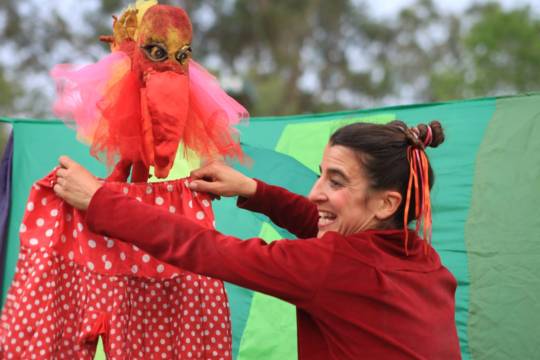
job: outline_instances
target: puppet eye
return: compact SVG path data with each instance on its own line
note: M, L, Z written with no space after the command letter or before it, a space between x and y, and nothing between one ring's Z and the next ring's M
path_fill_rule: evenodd
M166 48L163 45L159 44L147 44L149 45L142 46L142 48L147 57L151 60L157 62L163 61L167 59L168 55Z
M185 46L180 50L178 51L175 57L178 62L183 65L184 65L191 56L192 50L190 46Z

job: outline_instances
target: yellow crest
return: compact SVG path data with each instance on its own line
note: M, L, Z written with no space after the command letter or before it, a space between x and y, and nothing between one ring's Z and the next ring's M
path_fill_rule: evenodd
M138 26L141 22L146 11L151 7L158 4L158 0L137 0L135 4L129 6L124 10L119 18L113 16L113 35L111 36L102 37L102 41L110 42L113 51L121 42L128 40L135 40L137 36Z

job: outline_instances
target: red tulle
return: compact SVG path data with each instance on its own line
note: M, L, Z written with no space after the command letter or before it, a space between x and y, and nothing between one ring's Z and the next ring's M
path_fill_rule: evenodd
M236 130L232 126L247 118L247 110L223 91L215 78L194 61L190 61L189 75L168 71L149 71L142 75L135 64L131 64L130 57L121 51L117 51L96 63L77 70L68 65L58 65L51 73L58 85L58 98L54 107L56 115L75 124L80 139L89 144L92 155L103 160L110 166L121 160L133 163L141 162L148 166L154 166L158 177L166 177L172 166L179 144L183 143L186 149L194 150L198 156L209 159L226 157L241 158L242 154Z
M109 90L99 102L98 105L101 115L98 125L91 144L91 154L96 157L101 158L105 154L107 165L110 166L120 158L134 162L141 159L143 139L141 117L140 92L141 84L138 78L131 72L129 72L113 86Z

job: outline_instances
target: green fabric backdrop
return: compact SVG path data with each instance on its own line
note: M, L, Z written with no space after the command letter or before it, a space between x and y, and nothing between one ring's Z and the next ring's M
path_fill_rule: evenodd
M234 165L248 174L306 195L316 177L316 172L323 148L331 132L343 124L358 121L385 122L398 118L412 125L436 119L442 122L447 138L441 148L429 150L429 155L436 174L436 180L432 195L434 212L433 243L444 263L455 274L459 284L456 296L456 321L464 359L482 359L535 358L539 352L540 315L538 298L540 293L540 212L536 210L540 199L540 95L532 94L523 96L481 99L437 104L429 104L337 113L251 119L249 125L240 128L243 149L253 161L249 168ZM104 168L88 155L88 149L74 140L74 133L58 121L0 119L13 125L14 135L13 192L5 275L3 281L3 298L12 277L18 250L17 231L31 183L52 170L59 154L68 154L98 175L103 175ZM234 359L243 360L268 359L276 360L296 359L296 327L293 307L269 296L252 292L226 283L232 311ZM270 224L264 216L237 209L232 198L214 202L218 230L241 238L259 236L269 241L292 235Z

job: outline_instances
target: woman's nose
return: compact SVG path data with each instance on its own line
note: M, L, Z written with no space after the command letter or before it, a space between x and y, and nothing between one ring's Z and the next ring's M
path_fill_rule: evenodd
M316 203L323 201L327 198L322 190L321 181L320 177L314 184L309 194L308 195L308 199L313 202Z

